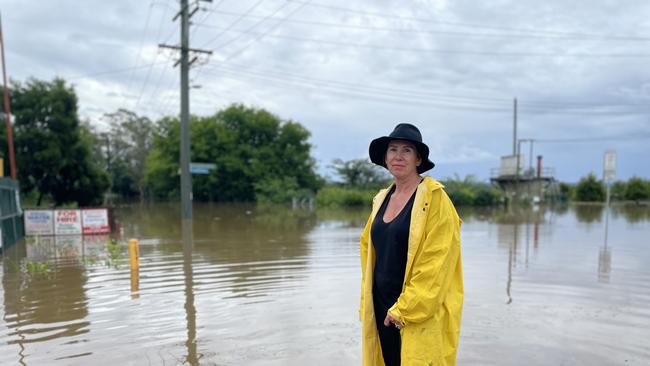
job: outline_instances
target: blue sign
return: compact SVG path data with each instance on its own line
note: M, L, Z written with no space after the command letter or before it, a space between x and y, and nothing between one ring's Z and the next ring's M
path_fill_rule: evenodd
M190 163L190 170L191 174L209 174L211 170L212 170L216 168L216 164L208 163Z

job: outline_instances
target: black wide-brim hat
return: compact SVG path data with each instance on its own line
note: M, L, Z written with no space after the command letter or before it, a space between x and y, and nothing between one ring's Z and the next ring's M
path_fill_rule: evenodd
M385 158L389 142L393 140L401 140L408 141L414 144L422 160L421 164L417 167L417 171L419 174L427 171L433 168L436 165L428 158L429 154L429 149L427 145L423 143L421 134L417 127L411 124L405 123L400 123L395 128L388 136L384 136L373 140L370 144L369 149L369 153L371 161L376 164L386 168Z

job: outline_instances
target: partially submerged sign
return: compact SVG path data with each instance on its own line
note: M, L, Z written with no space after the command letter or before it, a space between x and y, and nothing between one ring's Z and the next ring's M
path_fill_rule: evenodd
M110 228L108 216L108 210L104 208L100 208L96 209L86 209L82 210L82 230L83 234L93 234L108 233L110 232Z
M24 217L25 235L54 235L54 218L52 210L25 210Z
M54 223L55 231L55 235L78 235L82 234L81 210L76 210L54 210L55 219Z
M111 229L109 219L108 208L94 208L92 209L38 210L29 209L24 212L25 235L30 236L69 235L84 235L105 234L110 233Z

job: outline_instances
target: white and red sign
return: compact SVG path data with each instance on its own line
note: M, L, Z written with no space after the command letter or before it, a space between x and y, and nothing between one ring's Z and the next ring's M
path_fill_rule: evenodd
M110 227L108 217L108 210L104 208L99 208L97 209L85 209L81 211L82 217L82 230L83 234L93 234L110 233Z
M24 215L25 235L29 236L36 235L54 235L54 212L51 210L25 210Z
M81 210L55 210L54 213L55 219L54 221L55 235L78 235L82 234Z

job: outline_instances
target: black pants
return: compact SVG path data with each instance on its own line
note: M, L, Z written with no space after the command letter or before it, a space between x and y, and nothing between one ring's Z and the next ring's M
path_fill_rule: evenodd
M401 347L401 340L400 331L392 324L386 327L383 323L386 316L387 309L385 309L377 304L375 304L375 314L378 332L384 361L386 366L400 366L401 361L400 357Z

